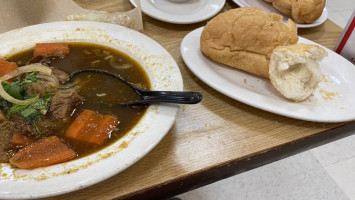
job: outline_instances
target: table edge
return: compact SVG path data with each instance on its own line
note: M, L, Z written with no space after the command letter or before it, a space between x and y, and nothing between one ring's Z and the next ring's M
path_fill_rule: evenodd
M146 199L162 199L172 197L212 183L265 165L288 157L334 141L352 135L355 128L355 121L344 123L338 126L325 131L319 132L310 136L287 143L283 144L278 147L266 151L260 152L246 159L231 160L220 165L211 167L211 168L199 172L195 174L191 174L172 181L168 181L152 187L147 188L141 191L132 193L115 199L135 200Z

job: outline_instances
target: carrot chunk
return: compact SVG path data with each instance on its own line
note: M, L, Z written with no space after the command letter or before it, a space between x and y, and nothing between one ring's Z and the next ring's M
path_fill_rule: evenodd
M17 147L24 147L32 143L33 141L33 139L27 136L23 135L19 133L14 133L12 137L11 142L12 146Z
M64 56L64 57L68 55L70 51L69 47L67 44L63 43L36 43L34 51L34 57L41 56L51 56L55 55Z
M0 77L1 77L18 68L17 64L13 62L9 62L2 59L0 59Z
M22 169L30 169L47 166L55 164L64 162L76 157L76 153L67 145L59 138L56 136L50 136L46 138L35 142L21 149L10 159L10 163Z
M110 134L117 125L118 121L116 117L109 115L104 115L94 111L90 110L85 110L78 115L78 116L72 123L66 131L66 137L82 142L95 145L101 145L109 138Z

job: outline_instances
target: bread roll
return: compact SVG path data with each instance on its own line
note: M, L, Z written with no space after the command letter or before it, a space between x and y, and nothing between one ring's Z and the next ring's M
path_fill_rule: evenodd
M298 39L296 26L290 19L286 24L282 23L282 16L274 13L268 13L258 8L252 7L244 7L227 11L218 15L208 22L201 35L200 42L200 48L204 55L217 62L260 76L269 78L269 60L273 49L281 45L288 45L297 43Z
M307 23L312 23L318 19L322 14L323 10L325 6L326 0L263 0L267 2L272 3L273 7L282 13L292 17L292 19L298 23L302 24Z
M273 6L273 7L282 13L287 15L290 16L291 16L292 12L292 9L291 0L271 0ZM270 0L268 1L269 3L270 1Z
M292 0L292 13L291 15L294 20L298 23L312 23L318 19L321 16L326 3L325 0Z
M298 102L298 101L302 101L309 97L312 94L321 78L321 72L318 64L328 53L322 48L316 45L306 44L294 44L296 45L285 46L281 46L274 49L271 56L269 73L271 82L274 87L285 97L290 100Z

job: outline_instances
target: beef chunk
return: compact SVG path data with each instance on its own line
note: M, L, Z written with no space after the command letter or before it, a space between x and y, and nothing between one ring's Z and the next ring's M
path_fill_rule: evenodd
M11 141L14 135L14 134L23 135L27 135L26 137L30 136L28 135L33 135L38 134L34 126L30 124L23 119L23 117L16 115L14 115L9 118L9 120L2 122L0 122L0 163L4 163L9 161L9 160L13 155L14 151L8 151L14 148L12 141Z
M4 162L8 162L8 161L10 157L7 152L6 150L11 146L9 146L11 143L11 139L15 130L16 124L13 122L9 121L5 121L5 122L0 123L0 163Z
M55 95L52 99L50 107L50 111L54 117L61 119L71 116L70 115L76 106L80 104L83 100L83 98L78 94L76 90L69 90L68 92L64 93L59 93Z
M0 163L5 163L9 161L9 157L6 151L2 150L1 143L0 145Z
M13 115L8 119L14 124L13 126L14 128L12 129L16 132L27 135L33 135L37 134L37 132L34 126L25 120L22 116L18 115Z
M27 64L27 65L35 63L41 63L42 65L49 66L50 64L50 59L48 57L42 56L36 56L32 58Z
M0 123L4 121L7 121L7 119L4 113L0 110Z
M50 76L39 73L42 77L41 76L37 82L28 83L27 87L26 92L28 94L37 94L44 95L50 93L59 91L58 90L58 84L62 84L68 79L69 75L69 74L59 69L53 67L49 67L52 69L52 73Z
M60 84L62 84L68 79L69 75L69 74L59 69L54 67L50 67L51 66L51 62L54 61L62 59L62 57L58 56L47 56L41 55L33 58L28 64L38 63L42 63L41 64L49 67L52 69L52 75L58 80Z
M41 63L43 65L47 66L51 66L51 63L54 61L64 59L62 58L64 57L55 55L51 56L39 55L34 57L26 64Z
M57 68L51 67L52 71L52 75L56 77L55 78L60 82L58 83L62 84L69 78L69 74Z
M5 121L1 123L0 124L0 132L13 132L17 131L16 123L11 121Z
M0 163L8 162L11 157L13 152L9 152L7 151L13 147L11 140L14 134L33 135L37 134L37 131L36 131L34 126L25 121L21 116L14 115L7 121L1 122L0 125Z
M7 150L7 145L10 141L12 136L11 133L7 132L1 133L0 134L0 163L5 163L9 161L10 157L11 156L7 153L6 148ZM4 142L9 142L7 143L2 143Z
M54 84L52 82L44 81L40 80L40 81L29 83L28 83L26 91L27 94L35 94L44 95L52 92L56 92L58 89L58 87Z

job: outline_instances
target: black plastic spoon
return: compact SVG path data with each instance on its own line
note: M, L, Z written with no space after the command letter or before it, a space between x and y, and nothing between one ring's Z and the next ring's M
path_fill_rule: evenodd
M95 73L102 74L113 77L130 87L134 91L139 95L141 99L137 101L129 102L125 103L121 103L121 105L142 105L158 103L164 103L187 104L194 104L199 103L202 99L202 94L198 92L191 92L169 91L157 91L143 90L136 87L129 83L119 76L104 70L94 69L83 69L85 70L80 70L70 74L69 78L67 79L66 83L72 82L75 77L80 74L85 73Z

